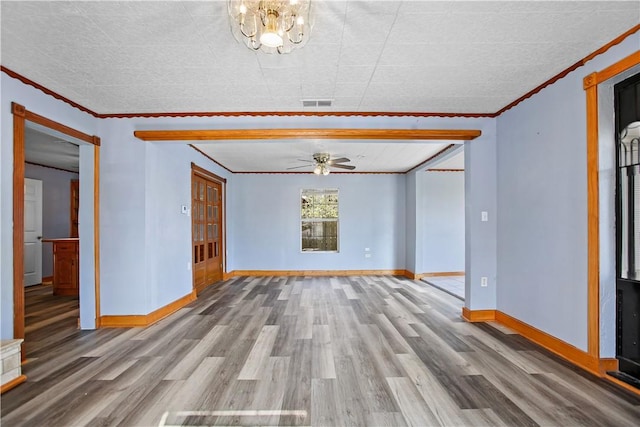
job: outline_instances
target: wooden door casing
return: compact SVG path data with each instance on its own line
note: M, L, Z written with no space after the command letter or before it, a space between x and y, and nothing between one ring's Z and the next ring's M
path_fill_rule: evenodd
M192 176L192 254L194 289L199 293L208 286L223 279L223 210L222 183L210 179L193 171Z

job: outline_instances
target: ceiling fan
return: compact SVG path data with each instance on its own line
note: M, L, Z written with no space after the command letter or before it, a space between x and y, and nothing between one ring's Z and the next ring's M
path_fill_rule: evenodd
M328 175L330 171L329 167L351 170L355 170L355 166L343 164L351 161L349 159L344 157L332 159L329 153L315 153L313 156L313 160L299 159L297 160L310 163L315 163L315 167L313 173L317 175ZM301 165L303 166L298 166L287 168L288 170L302 168L310 166L311 165Z

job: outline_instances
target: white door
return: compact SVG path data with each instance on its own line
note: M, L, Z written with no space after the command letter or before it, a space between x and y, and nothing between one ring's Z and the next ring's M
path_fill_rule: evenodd
M42 185L42 181L33 179L25 178L24 203L24 286L30 286L42 283Z

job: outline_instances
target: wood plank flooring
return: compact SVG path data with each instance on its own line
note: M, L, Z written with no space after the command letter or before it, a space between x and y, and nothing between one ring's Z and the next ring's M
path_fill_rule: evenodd
M351 277L238 277L208 288L198 300L149 328L74 331L34 350L35 357L24 366L27 382L1 396L2 426L50 426L85 425L93 426L312 425L345 426L640 426L640 398L569 365L510 331L485 324L470 324L460 320L461 301L424 283L399 277Z
M47 354L54 348L76 336L79 312L79 297L65 296L54 296L52 286L48 285L37 285L25 288L25 351L28 359L35 359Z

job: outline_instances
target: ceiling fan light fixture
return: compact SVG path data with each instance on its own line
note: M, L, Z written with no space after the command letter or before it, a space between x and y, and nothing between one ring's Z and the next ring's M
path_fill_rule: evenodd
M289 53L293 50L303 46L308 41L312 26L311 0L228 0L228 13L232 33L236 39L252 50L278 54Z
M325 177L326 176L330 174L330 171L328 167L324 166L323 165L322 170L323 168L322 173Z
M314 169L313 173L317 175L320 175L322 173L322 169L320 165L316 165L316 167Z

